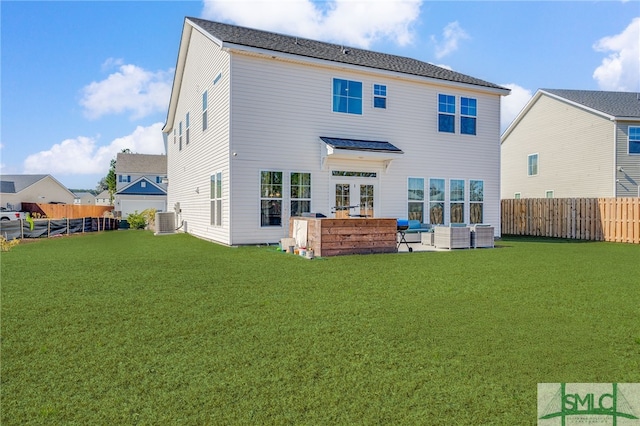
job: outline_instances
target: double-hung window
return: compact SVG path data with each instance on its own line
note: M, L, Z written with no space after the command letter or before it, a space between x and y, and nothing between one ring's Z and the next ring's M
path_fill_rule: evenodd
M334 78L333 81L333 112L336 112L362 115L362 83L360 82Z
M640 154L640 127L629 127L628 130L629 134L628 153L631 154Z
M461 134L475 135L476 131L477 99L471 98L461 97L460 102L460 112L461 114L460 121Z
M179 139L179 150L182 150L182 122L183 121L179 122L178 141Z
M204 91L202 97L202 126L204 132L207 129L208 125L208 91Z
M464 219L465 185L465 181L457 179L450 179L450 223L464 223Z
M129 175L118 175L119 182L123 183L127 183L131 182L131 176Z
M218 226L218 227L222 225L222 175L221 171L211 175L210 178L210 224L213 226Z
M311 201L311 173L292 172L290 175L291 183L290 188L291 212L291 216L300 216L304 213L307 213L311 211L310 207Z
M279 171L261 171L260 197L261 209L261 227L274 226L281 226L282 220L282 205L283 173Z
M387 103L387 89L386 85L374 84L373 89L373 104L374 108L386 109Z
M455 133L455 96L443 94L438 94L438 131L441 132Z
M431 224L444 224L444 213L445 191L445 179L430 179L429 211L430 221Z
M469 180L469 186L470 214L470 223L474 224L483 222L483 213L484 191L484 182L481 180Z
M422 223L424 220L424 178L408 178L408 220L418 220Z
M528 163L527 168L527 175L530 176L534 176L538 174L538 154L530 154L532 155L528 155L528 160L527 158Z

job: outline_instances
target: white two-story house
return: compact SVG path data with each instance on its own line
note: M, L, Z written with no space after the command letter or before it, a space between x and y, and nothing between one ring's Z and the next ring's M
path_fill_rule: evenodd
M168 204L182 230L202 238L230 245L276 242L287 234L290 217L316 212L328 217L410 218L433 224L482 223L493 224L497 236L500 232L500 99L510 91L498 85L409 58L397 56L193 18L185 18L167 120L163 129L168 159Z

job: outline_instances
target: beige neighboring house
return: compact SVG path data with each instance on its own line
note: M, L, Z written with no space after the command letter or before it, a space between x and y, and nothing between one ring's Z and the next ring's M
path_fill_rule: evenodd
M575 90L539 89L501 137L501 195L502 199L517 198L640 197L640 93Z
M99 206L109 206L113 204L110 201L110 194L108 190L105 190L95 196L95 204Z
M127 153L118 153L116 160L116 191L114 201L115 211L121 215L122 219L126 219L129 214L137 211L139 213L147 209L155 209L160 212L167 211L167 159L166 155L133 154Z
M95 205L96 203L96 199L94 195L88 192L80 192L73 195L75 195L74 202L75 205Z
M0 175L0 206L20 210L22 209L21 203L33 203L46 204L51 203L70 204L74 204L75 195L51 175L41 174L35 175L22 174L18 175Z

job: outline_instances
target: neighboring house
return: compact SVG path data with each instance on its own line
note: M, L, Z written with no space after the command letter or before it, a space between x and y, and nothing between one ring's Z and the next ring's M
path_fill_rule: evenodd
M74 204L77 205L95 205L96 203L96 199L94 195L88 192L81 192L79 193L74 193L75 198L74 199Z
M626 92L539 89L501 137L502 198L536 198L611 197L640 197L640 93Z
M4 207L8 207L20 210L22 208L21 203L35 203L46 204L51 203L74 204L74 194L52 176L44 174L34 175L23 174L19 175L0 175L0 205Z
M160 212L166 211L167 193L166 177L167 173L167 157L163 155L133 154L126 153L118 153L116 159L116 191L114 201L115 210L120 212L122 218L126 219L130 213L141 212L147 209L155 209Z
M111 201L111 197L109 191L107 190L102 191L102 192L95 196L95 204L99 206L108 206L112 205Z
M288 235L289 218L307 213L319 213L329 217L413 218L428 223L491 223L500 235L499 140L500 99L510 91L497 85L417 60L193 18L185 18L167 120L163 129L168 159L168 205L182 229L197 236L229 245L275 242Z

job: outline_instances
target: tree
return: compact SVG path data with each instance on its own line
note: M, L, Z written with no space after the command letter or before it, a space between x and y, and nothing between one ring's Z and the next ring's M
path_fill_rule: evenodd
M110 161L110 167L108 173L105 177L100 180L96 188L99 191L108 190L110 197L110 204L113 204L114 197L117 188L116 169L117 156ZM130 149L122 149L121 153L131 153Z

